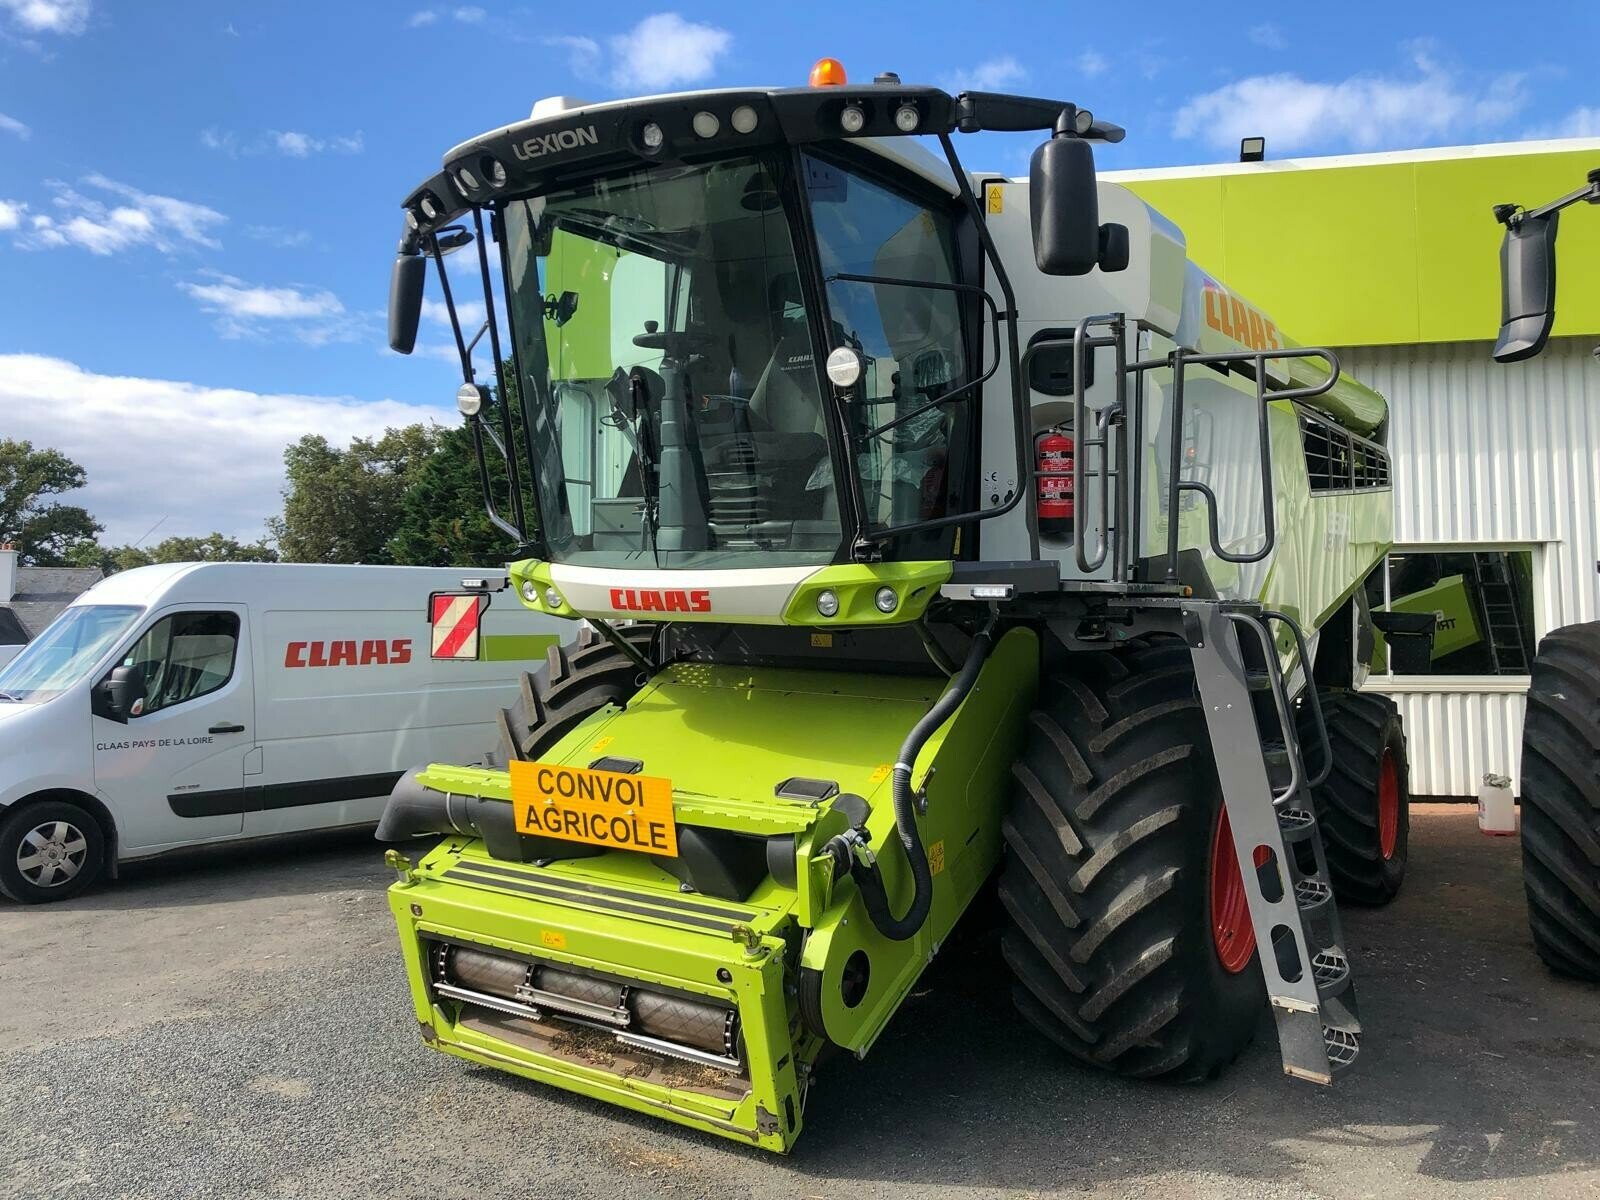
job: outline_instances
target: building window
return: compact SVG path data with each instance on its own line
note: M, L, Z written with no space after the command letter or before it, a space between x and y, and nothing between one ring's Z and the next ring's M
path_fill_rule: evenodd
M1462 548L1395 550L1367 581L1367 598L1378 628L1373 664L1374 674L1454 676L1527 676L1536 648L1533 591L1534 555L1532 549L1476 549Z

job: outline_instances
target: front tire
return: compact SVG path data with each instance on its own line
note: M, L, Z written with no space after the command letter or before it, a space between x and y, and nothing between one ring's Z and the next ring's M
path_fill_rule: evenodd
M0 892L20 903L44 903L75 897L98 879L104 867L105 838L97 818L79 806L68 801L52 800L14 807L0 823Z
M1409 793L1407 748L1399 708L1387 697L1369 693L1326 691L1319 694L1334 761L1326 781L1312 791L1332 885L1339 903L1371 907L1387 904L1397 896L1404 882L1409 850ZM1307 707L1302 706L1299 736L1308 771L1320 767L1320 751Z
M1265 996L1247 909L1232 903L1238 873L1204 715L1196 696L1188 647L1163 639L1124 653L1072 655L1044 678L1022 757L1012 768L1016 786L1004 829L1008 853L998 892L1011 922L1002 936L1002 952L1015 977L1014 998L1023 1016L1077 1060L1121 1074L1184 1081L1214 1077L1237 1057L1252 1039Z
M547 661L539 671L523 673L520 701L498 714L499 748L490 755L490 766L503 766L511 760L535 760L583 720L607 704L625 704L645 682L639 667L589 626L580 627L575 645L556 645L547 650ZM651 625L627 626L617 631L647 655L655 630Z
M1532 937L1538 954L1555 973L1581 980L1600 981L1600 621L1556 630L1543 639L1532 668L1524 732L1521 777L1521 838L1525 884Z

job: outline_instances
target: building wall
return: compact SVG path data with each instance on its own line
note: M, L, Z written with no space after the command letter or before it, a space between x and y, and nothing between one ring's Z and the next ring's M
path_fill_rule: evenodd
M1492 218L1492 205L1506 201L1533 207L1584 186L1587 172L1600 163L1600 140L1570 139L1365 155L1105 173L1104 178L1124 184L1183 228L1191 258L1273 316L1279 328L1304 344L1357 345L1435 343L1494 336L1500 319L1498 250L1505 230ZM1567 268L1557 273L1557 334L1600 333L1600 290L1579 266L1600 256L1600 220L1581 206L1561 216L1558 254Z
M1562 625L1600 618L1600 362L1592 356L1595 338L1553 339L1542 357L1505 367L1490 360L1489 341L1351 348L1340 353L1345 370L1387 395L1391 404L1391 435L1397 544L1402 546L1531 545L1535 548L1535 631L1539 636ZM1474 795L1484 771L1517 775L1526 680L1431 677L1407 681L1375 678L1369 686L1393 695L1404 712L1410 743L1414 795Z

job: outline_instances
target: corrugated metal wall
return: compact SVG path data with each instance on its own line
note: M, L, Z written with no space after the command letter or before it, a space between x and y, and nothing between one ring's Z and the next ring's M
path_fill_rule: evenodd
M1592 339L1554 339L1540 358L1509 367L1493 363L1488 342L1355 348L1340 352L1346 371L1389 397L1397 543L1404 544L1536 543L1535 633L1600 616L1600 363L1592 355ZM1524 696L1464 683L1459 691L1389 689L1374 681L1377 690L1392 691L1404 714L1410 741L1414 795L1473 795L1485 770L1517 775Z

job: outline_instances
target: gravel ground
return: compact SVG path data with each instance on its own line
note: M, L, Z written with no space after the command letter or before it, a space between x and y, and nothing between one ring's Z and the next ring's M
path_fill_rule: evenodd
M1283 1078L1267 1019L1253 1048L1225 1079L1201 1089L1138 1085L1083 1072L1044 1049L1012 1013L983 947L948 954L865 1062L837 1061L817 1081L799 1149L785 1160L604 1107L427 1051L416 1036L382 889L390 878L370 840L342 836L133 869L121 882L60 906L0 909L0 1195L20 1197L605 1197L970 1197L974 1196L1351 1197L1572 1197L1600 1195L1600 988L1552 979L1534 957L1525 930L1516 841L1479 837L1469 806L1415 806L1410 881L1393 907L1346 917L1367 1033L1358 1070L1327 1090Z

